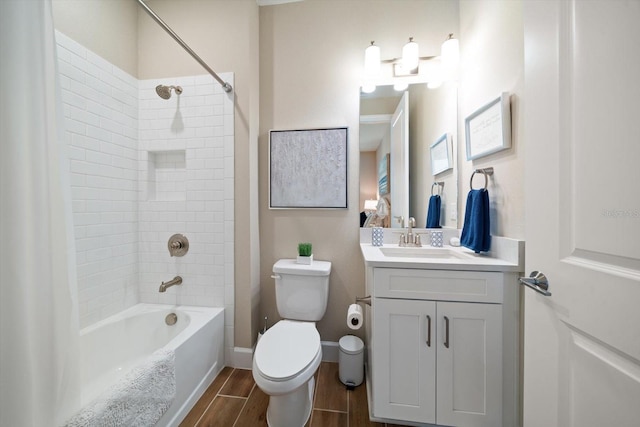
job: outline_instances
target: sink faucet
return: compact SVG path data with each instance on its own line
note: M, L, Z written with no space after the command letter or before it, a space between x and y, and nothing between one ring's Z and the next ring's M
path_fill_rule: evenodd
M408 224L408 231L406 236L406 240L407 244L415 243L414 235L413 233L413 229L415 226L415 218L413 217L409 217Z
M411 217L408 220L408 229L406 235L402 234L400 238L399 246L404 247L404 246L415 247L421 247L420 235L412 233L415 226L415 218Z
M165 292L167 288L168 288L175 285L179 285L182 283L182 279L180 276L176 276L171 280L167 282L162 282L161 286L160 284L159 292Z

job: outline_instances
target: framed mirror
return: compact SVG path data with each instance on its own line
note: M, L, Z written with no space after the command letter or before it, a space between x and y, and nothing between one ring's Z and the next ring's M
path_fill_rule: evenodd
M360 93L360 193L361 219L372 213L364 211L365 201L384 199L388 205L389 217L382 226L397 227L405 226L409 217L415 218L417 228L425 228L428 203L434 181L443 182L440 224L444 227L457 228L457 202L458 196L457 169L457 91L453 84L446 83L436 89L429 89L426 83L414 83L406 91L396 92L392 86L380 86L371 94ZM403 150L397 148L392 129L394 118L404 94L407 99L407 147ZM390 194L379 194L377 171L379 163L387 154L390 158L389 179ZM444 134L446 138L443 146L446 150L447 159L444 167L443 151L438 145ZM406 202L395 202L394 192L406 195ZM436 164L432 165L431 148L436 143Z

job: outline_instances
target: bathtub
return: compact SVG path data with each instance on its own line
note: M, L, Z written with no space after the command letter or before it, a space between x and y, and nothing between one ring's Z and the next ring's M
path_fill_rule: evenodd
M224 313L222 308L216 308L151 304L139 304L80 331L81 359L81 405L85 406L96 398L106 389L117 382L132 368L138 365L159 348L173 349L175 354L176 398L155 426L176 426L185 416L224 366ZM166 324L165 317L171 313L177 314L177 322L171 326Z

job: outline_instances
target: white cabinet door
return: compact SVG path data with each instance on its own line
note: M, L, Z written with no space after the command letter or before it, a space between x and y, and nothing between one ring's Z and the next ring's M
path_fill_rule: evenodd
M459 303L437 302L437 424L473 427L494 427L502 425L502 306L497 304Z
M435 349L435 325L436 303L432 301L400 300L375 298L373 311L374 359L372 364L373 384L373 415L377 417L429 423L435 423L436 380L435 375L436 354Z

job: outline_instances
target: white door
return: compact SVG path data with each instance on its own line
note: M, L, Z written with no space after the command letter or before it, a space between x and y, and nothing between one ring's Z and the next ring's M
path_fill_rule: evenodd
M438 301L437 306L437 381L437 395L436 416L437 424L450 426L483 427L494 427L502 425L502 304L490 304L447 302Z
M402 216L404 220L404 226L408 226L409 210L409 168L408 164L409 146L409 96L408 91L405 91L392 117L391 124L390 151L390 177L391 207L391 227L401 227L401 223L397 221L396 217Z
M431 301L374 298L373 330L375 347L375 359L372 364L374 388L372 392L373 396L373 416L382 418L399 419L410 421L436 423L436 386L435 376L436 352L435 325L436 303Z
M525 287L524 400L524 427L564 427L639 426L640 422L640 27L640 0L601 1L563 0L559 1L524 1L525 47L525 93L523 99L525 124L526 270L538 270L548 276L550 296L545 296Z

